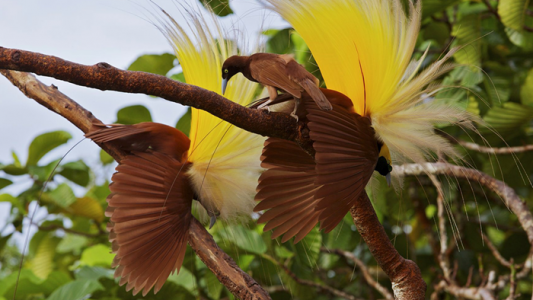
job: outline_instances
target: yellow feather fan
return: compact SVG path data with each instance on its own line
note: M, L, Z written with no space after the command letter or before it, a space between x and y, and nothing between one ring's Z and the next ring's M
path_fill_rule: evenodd
M193 163L188 173L204 207L215 212L219 212L221 218L226 219L242 215L250 215L255 204L253 200L258 178L262 170L259 159L265 138L238 128L204 111L192 108L191 128L190 132L191 146L189 150L189 161ZM169 22L164 22L160 29L171 43L182 68L187 83L220 93L222 81L220 70L225 59L238 52L236 41L230 40L213 14L209 24L202 16L190 12L187 26L195 33L190 35L172 18L167 15ZM252 101L258 85L245 79L241 74L229 84L224 97L245 106ZM214 32L207 28L215 28Z
M333 0L329 1L315 0L267 0L275 11L288 21L302 37L309 47L322 73L327 87L341 92L351 98L356 112L361 115L370 117L378 139L382 140L390 150L393 162L397 163L407 160L421 162L430 159L433 153L441 153L456 158L457 154L447 140L434 133L434 124L459 124L464 127L472 128L472 121L475 117L460 109L429 100L441 87L430 84L438 77L454 67L445 63L455 50L451 50L442 58L419 73L420 64L425 56L420 59L420 63L410 62L419 32L421 13L419 0L416 5L410 2L408 17L399 0Z

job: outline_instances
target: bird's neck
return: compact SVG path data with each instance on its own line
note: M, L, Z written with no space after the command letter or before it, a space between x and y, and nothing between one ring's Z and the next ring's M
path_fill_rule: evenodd
M250 66L250 56L240 56L235 62L234 66L249 80L255 81L251 75Z

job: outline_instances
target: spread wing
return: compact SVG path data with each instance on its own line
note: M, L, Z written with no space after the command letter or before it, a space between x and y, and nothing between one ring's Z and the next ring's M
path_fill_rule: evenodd
M334 105L332 111L322 111L312 103L306 102L306 106L308 113L310 136L314 143L317 178L315 184L320 186L316 193L315 197L319 199L316 208L319 212L320 228L328 232L335 228L345 215L358 199L371 177L378 159L377 141L369 119L349 112L341 107Z
M145 152L149 149L158 152L163 153L181 161L189 148L190 144L189 138L180 131L172 127L162 124L150 122L145 122L132 125L128 125L114 124L110 125L94 124L91 130L85 136L98 143L112 142L128 152L137 151Z
M296 143L276 138L268 138L265 142L262 157L261 155L262 165L267 170L260 176L255 199L260 202L254 209L254 211L268 210L259 218L258 223L267 223L264 230L275 229L271 238L275 238L283 234L282 243L295 236L294 244L300 241L318 222L318 216L320 212L315 210L316 201L314 197L317 188L314 184L316 177L314 159L300 148Z
M110 232L109 237L113 251L116 255L113 262L113 267L117 267L114 277L121 277L120 285L127 283L127 290L134 289L134 295L143 289L143 296L147 294L150 289L155 286L154 292L158 292L172 271L179 271L182 264L186 249L188 231L191 219L191 207L193 195L186 173L190 164L183 164L169 156L161 153L149 151L147 153L136 152L124 158L112 178L113 182L110 186L111 193L108 198L108 208L105 215L111 218L108 227Z
M289 77L286 72L286 63L281 56L269 54L259 53L254 55L249 67L252 76L255 80L264 85L273 86L286 92L300 99L303 88Z

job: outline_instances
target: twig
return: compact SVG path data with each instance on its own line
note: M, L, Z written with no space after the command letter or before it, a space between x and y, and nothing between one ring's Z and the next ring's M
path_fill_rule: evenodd
M468 299L483 300L496 300L496 299L491 291L485 288L469 287L460 287L454 284L449 283L443 280L435 286L435 291L444 291L454 296Z
M329 249L322 247L320 250L325 253L334 253L346 259L351 261L356 264L361 271L367 283L385 297L385 299L394 300L394 297L386 288L379 284L379 282L375 281L365 264L360 260L352 253L338 249Z
M482 236L485 242L493 255L500 264L509 268L518 267L516 266L515 266L508 261L502 256L501 255L497 249L487 236L483 233L482 232Z
M457 143L467 149L475 151L482 153L491 154L510 154L522 152L533 151L533 145L529 145L521 146L510 147L494 148L480 145L475 143L463 141L457 141Z
M269 295L262 288L254 279L240 269L238 267L230 256L223 252L216 244L212 237L206 230L197 220L193 218L189 230L189 236L188 240L189 244L200 258L225 286L233 294L240 299L270 299ZM56 87L49 87L40 82L32 75L27 73L12 71L0 70L0 72L5 76L27 96L35 100L42 105L64 117L83 131L86 132L90 129L92 121L100 122L93 115L71 99L58 91ZM107 144L98 145L111 155L119 162L125 156L119 149Z
M330 294L334 296L339 297L350 300L362 300L354 296L333 288L329 286L321 284L311 281L299 278L286 266L282 263L278 261L274 258L267 254L263 254L262 256L278 266L288 275L295 281L300 284L316 288L320 292Z
M99 233L93 234L79 231L68 228L66 228L57 224L53 224L45 226L40 226L37 224L33 222L31 222L31 224L36 226L39 230L46 231L61 230L65 232L73 234L87 237L91 238L95 238L103 236L103 235Z

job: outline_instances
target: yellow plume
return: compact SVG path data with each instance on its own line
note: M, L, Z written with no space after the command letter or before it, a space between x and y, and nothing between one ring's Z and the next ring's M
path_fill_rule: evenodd
M260 156L265 138L238 128L204 111L192 108L191 128L190 132L191 146L189 150L189 161L193 163L189 173L192 183L204 206L212 211L219 212L221 217L226 219L239 215L249 215L253 209L255 190L260 172ZM174 19L167 15L169 22L163 23L162 31L171 43L182 68L187 83L195 85L221 94L221 73L222 64L226 58L238 52L235 41L227 40L227 36L213 14L211 14L214 26L209 26L203 17L190 12L187 26L195 32L190 37ZM225 96L234 102L245 105L251 102L258 85L245 79L241 74L228 83ZM215 28L214 33L207 28Z
M400 0L333 0L329 1L315 0L267 0L277 12L291 24L307 43L321 71L328 88L342 92L352 99L355 110L358 114L370 117L378 139L382 140L390 149L393 162L398 162L406 159L419 162L429 159L432 154L440 152L457 158L457 154L447 140L435 134L433 129L435 124L450 123L470 127L474 117L455 107L432 102L428 99L439 90L439 86L429 84L454 66L444 64L454 51L452 50L442 58L417 75L421 63L425 54L419 62L410 62L419 30L421 13L419 0L416 5L409 1L409 18L405 13Z

